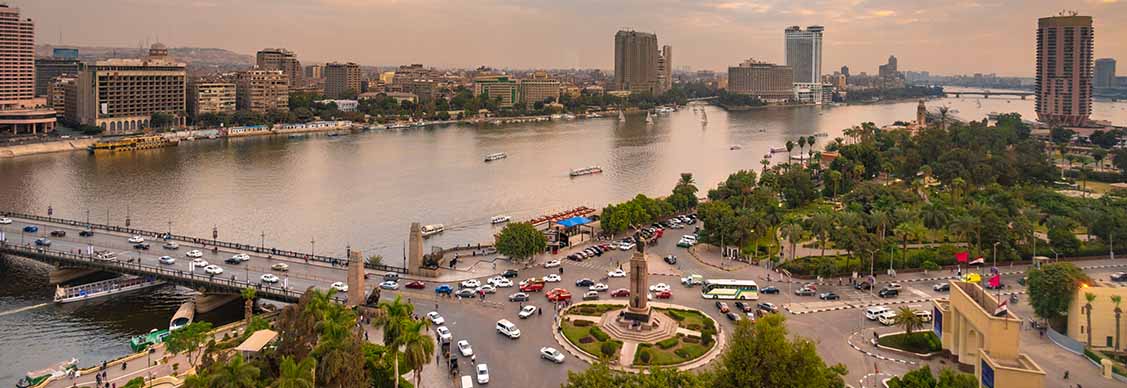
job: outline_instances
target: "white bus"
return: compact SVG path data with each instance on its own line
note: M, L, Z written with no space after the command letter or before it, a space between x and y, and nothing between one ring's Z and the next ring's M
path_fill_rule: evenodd
M728 299L751 300L758 300L759 296L758 293L759 289L755 281L747 280L718 279L705 280L701 293L702 298L707 299Z

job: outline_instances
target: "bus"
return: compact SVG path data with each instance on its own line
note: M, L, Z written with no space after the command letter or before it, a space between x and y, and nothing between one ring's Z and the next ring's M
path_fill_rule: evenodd
M705 280L701 293L702 298L707 299L728 299L751 300L758 300L759 296L758 293L759 289L755 281L747 280L716 279Z

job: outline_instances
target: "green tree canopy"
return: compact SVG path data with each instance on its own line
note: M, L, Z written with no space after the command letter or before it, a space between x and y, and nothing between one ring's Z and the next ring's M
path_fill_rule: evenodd
M547 243L546 237L532 225L527 223L510 223L501 231L496 244L497 249L500 253L522 261L530 258L534 255L542 252L546 249Z
M1067 262L1059 262L1043 265L1040 269L1034 268L1029 271L1027 277L1027 285L1031 304L1037 315L1052 322L1059 322L1067 312L1074 297L1074 294L1081 284L1092 282L1087 274L1071 263Z

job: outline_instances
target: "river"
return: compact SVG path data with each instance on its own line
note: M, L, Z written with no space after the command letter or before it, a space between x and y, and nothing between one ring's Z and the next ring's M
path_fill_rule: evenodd
M379 131L339 137L317 136L294 140L284 136L190 141L177 147L97 157L79 152L30 156L0 161L0 208L45 215L49 206L58 217L124 224L127 215L134 227L208 237L216 227L220 239L342 256L347 247L385 256L385 263L401 265L410 222L446 224L446 232L427 240L428 248L489 241L499 229L489 223L491 216L505 214L520 220L581 205L596 208L643 193L653 196L668 194L681 172L691 172L703 192L737 169L760 170L762 156L788 140L825 131L830 136L817 138L819 148L850 126L869 120L879 125L915 118L916 101L847 106L774 108L729 113L712 106L704 107L709 122L702 124L702 115L687 107L646 124L643 115L630 115L624 123L612 118L491 126L453 125L403 131ZM45 279L49 267L20 260L0 264L0 361L0 385L9 383L29 369L42 368L73 356L88 364L128 353L127 337L165 325L179 301L187 297L184 291L173 287L91 304L49 305L14 313L8 312L49 302L53 291ZM962 119L980 119L990 112L1017 112L1032 120L1034 99L996 98L933 99L928 106L949 105ZM1095 102L1093 118L1127 124L1127 103ZM598 175L569 178L568 170L598 164L606 171ZM484 164L483 155L505 151L509 158ZM203 318L226 322L237 317L237 310ZM772 162L784 161L786 154L776 154Z

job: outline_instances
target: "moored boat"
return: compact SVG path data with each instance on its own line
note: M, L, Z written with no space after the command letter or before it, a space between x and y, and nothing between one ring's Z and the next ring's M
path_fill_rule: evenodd
M170 334L170 330L166 329L161 330L153 329L149 333L132 337L130 341L130 347L135 352L140 352L145 350L154 345L162 343Z
M777 153L788 152L786 148L784 147L770 147L770 152L773 153Z
M443 232L445 228L443 224L431 224L422 226L421 231L424 238Z
M603 171L600 166L594 165L596 166L591 166L583 168L575 169L571 170L569 174L572 177L602 173Z
M77 370L78 359L72 358L71 360L64 362L52 367L41 370L27 372L25 376L16 383L17 388L27 388L37 386L51 378L56 377L63 377Z
M742 149L742 146L738 144L734 144L730 146L730 150L738 150Z
M511 220L511 217L507 215L498 215L491 218L491 223L494 224L500 224L508 222Z
M121 277L109 279L81 285L70 287L57 286L54 298L54 302L59 304L82 301L117 294L139 290L146 288L162 285L166 282L153 278L139 277L130 275L126 275Z
M484 160L485 162L489 162L507 158L507 154L503 152L499 152L497 153L492 153L485 156Z
M170 139L157 135L151 136L134 136L111 140L105 140L97 142L88 146L88 151L95 154L102 153L110 153L124 151L131 151L157 148L170 147L178 145L178 140Z

